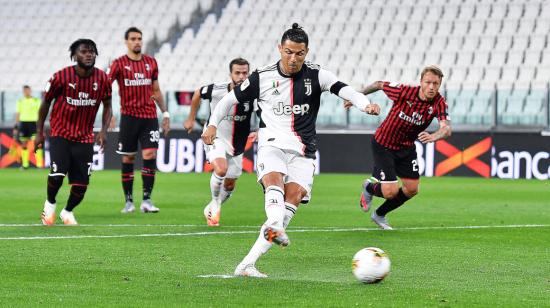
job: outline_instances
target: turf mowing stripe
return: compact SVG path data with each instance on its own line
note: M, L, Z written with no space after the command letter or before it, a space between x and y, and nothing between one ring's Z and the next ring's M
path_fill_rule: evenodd
M163 233L141 234L102 235L83 235L61 236L43 236L21 237L0 237L0 240L30 240L53 239L88 239L111 238L149 237L166 237L189 236L216 235L251 234L258 233L255 229L248 231L218 231L200 232L178 233ZM484 226L475 226L423 227L408 227L396 229L391 231L378 229L379 228L328 228L324 229L320 228L314 229L295 229L289 228L289 233L297 232L301 233L312 232L342 232L365 231L383 231L388 232L403 231L426 230L477 229L510 228L539 228L550 227L550 225L534 224L532 225L506 225Z

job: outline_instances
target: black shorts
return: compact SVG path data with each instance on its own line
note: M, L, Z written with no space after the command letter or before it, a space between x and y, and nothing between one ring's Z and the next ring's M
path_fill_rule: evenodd
M69 180L69 184L73 184L88 185L93 161L93 143L83 143L71 141L61 137L52 137L49 139L50 163L50 176L60 175L64 176L68 174Z
M386 148L378 143L373 136L372 143L371 141L374 160L374 165L373 176L382 182L396 182L398 177L412 179L418 179L420 176L418 170L416 147L398 150L393 150Z
M127 115L121 115L119 136L117 152L118 154L129 155L133 155L137 153L139 141L142 150L147 149L158 149L158 144L160 137L158 119L154 118L139 118Z
M35 136L36 134L36 122L20 122L19 133L19 139L23 140L27 140Z

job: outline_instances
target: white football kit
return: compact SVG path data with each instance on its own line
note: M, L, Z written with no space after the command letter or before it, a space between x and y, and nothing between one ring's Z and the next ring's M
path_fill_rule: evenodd
M242 166L243 154L250 131L250 124L252 113L254 109L253 101L251 102L245 102L239 105L235 104L232 109L227 112L218 126L218 133L213 145L204 145L207 161L212 162L218 158L225 158L229 166L225 177L236 179L242 174ZM230 86L230 82L224 82L220 83L216 83L205 86L200 89L201 99L209 101L211 113L215 110L217 103L229 92ZM209 124L208 120L204 127L204 131Z
M314 163L317 141L315 124L320 105L321 92L329 91L351 102L360 109L364 111L369 102L367 98L342 82L332 73L323 69L318 65L307 62L303 65L301 71L291 76L287 76L281 71L279 62L272 65L261 68L253 72L248 79L221 100L210 118L209 125L218 126L229 110L246 102L257 100L260 122L258 134L258 155L256 165L259 182L265 174L272 172L279 172L284 174L284 183L296 182L308 192L303 201L307 202L311 195L315 167Z

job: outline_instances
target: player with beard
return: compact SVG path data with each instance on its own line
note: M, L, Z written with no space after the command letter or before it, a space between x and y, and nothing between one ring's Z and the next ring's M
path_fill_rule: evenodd
M132 27L125 32L125 40L127 48L127 54L120 57L113 61L109 70L109 79L118 83L121 101L121 113L119 137L117 153L122 155L121 178L125 201L125 206L121 212L130 213L135 211L133 196L134 164L138 148L138 142L141 146L141 151L143 162L141 172L143 184L143 195L140 210L145 213L155 213L160 210L152 203L151 196L155 180L156 168L156 156L160 135L155 102L163 114L162 127L165 137L170 129L170 115L167 110L158 82L158 66L156 60L152 57L142 53L142 33L138 28Z
M223 119L218 128L218 136L215 140L213 145L205 145L206 158L212 165L214 169L210 180L211 200L203 210L208 226L219 226L221 211L221 206L231 195L235 188L236 182L242 172L243 153L249 136L255 140L256 133L250 131L251 116L254 108L252 103L237 105ZM190 114L184 123L185 129L190 133L195 123L195 118L202 98L209 101L211 113L215 110L217 103L228 93L248 78L249 70L249 64L247 60L240 58L236 58L229 63L231 81L211 84L202 87L196 90L193 94ZM208 121L203 128L208 127Z
M96 138L96 142L103 148L106 142L106 133L111 117L111 84L106 73L94 67L96 57L98 53L96 45L91 39L79 39L70 46L70 58L78 63L76 65L67 67L55 73L47 84L45 96L40 106L37 124L36 149L42 148L45 140L44 125L51 104L53 104L50 120L50 157L51 165L47 183L47 195L41 219L44 225L54 225L56 218L56 196L63 182L64 177L68 174L71 187L67 205L60 213L60 217L65 225L77 225L73 212L74 208L83 200L89 181L93 160L93 149L94 141L93 126L100 104L103 104L102 127Z
M315 158L317 147L316 120L320 105L322 92L328 91L350 101L362 111L371 114L376 114L377 105L369 102L367 98L339 80L333 73L305 60L308 53L308 35L296 22L291 29L285 31L278 46L280 60L267 66L257 69L239 86L222 98L210 118L208 126L202 137L205 144L212 144L217 136L217 128L230 109L256 99L261 120L258 132L258 150L256 164L258 179L264 189L264 206L267 218L254 245L235 270L235 276L268 277L255 268L256 261L271 248L273 243L283 246L288 246L290 242L285 230L296 212L299 205L310 201L315 169Z

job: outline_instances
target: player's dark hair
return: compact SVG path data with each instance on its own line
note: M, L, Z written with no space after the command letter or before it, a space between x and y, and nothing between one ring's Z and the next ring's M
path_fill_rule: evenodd
M233 65L248 65L246 66L250 67L250 65L248 61L243 58L239 57L232 60L229 65L230 73L232 72Z
M30 89L30 86L28 85L23 85L23 89Z
M435 65L429 65L425 67L424 67L421 73L421 80L423 79L424 75L428 72L430 72L434 74L440 78L441 79L442 79L444 75L443 74L442 69Z
M289 40L293 42L300 43L305 43L306 47L308 47L308 36L307 34L298 23L293 23L292 28L285 31L281 39L281 45L283 45L286 40Z
M70 59L72 60L77 50L81 45L85 45L85 46L90 48L98 56L98 52L97 47L94 41L90 39L78 39L70 45L69 49L70 53Z
M132 32L138 33L142 35L142 31L140 30L136 27L131 27L127 29L125 33L125 40L128 40L129 34Z

